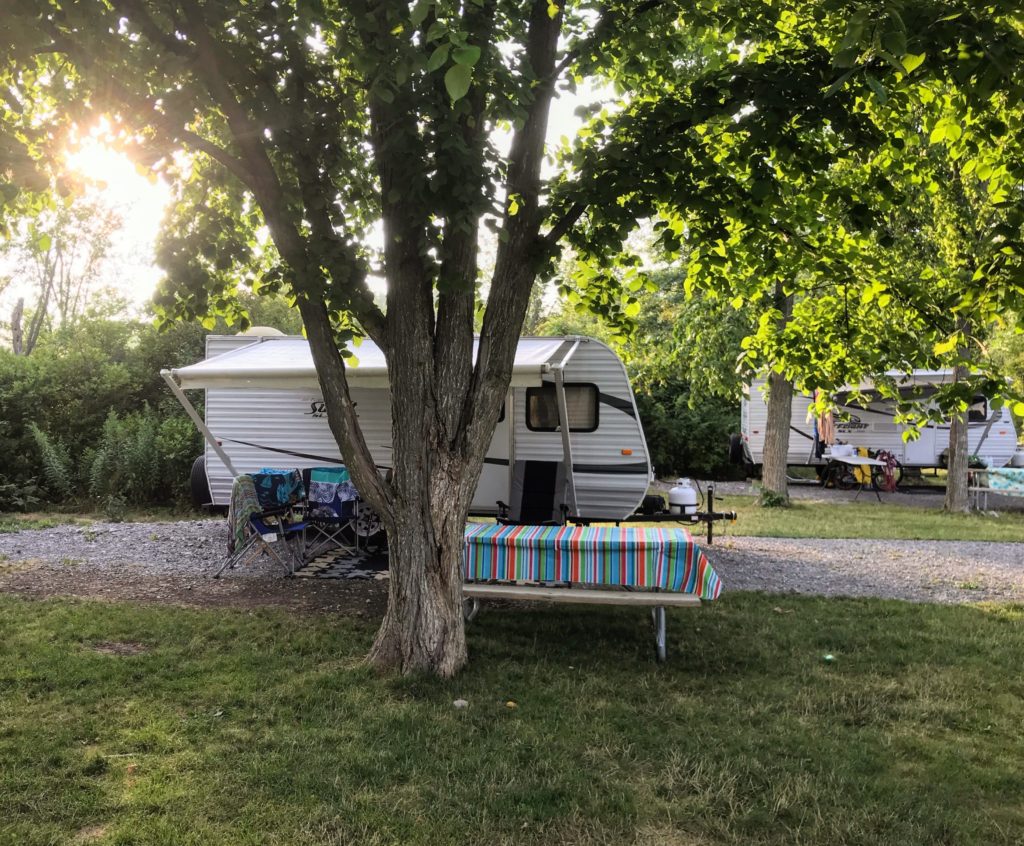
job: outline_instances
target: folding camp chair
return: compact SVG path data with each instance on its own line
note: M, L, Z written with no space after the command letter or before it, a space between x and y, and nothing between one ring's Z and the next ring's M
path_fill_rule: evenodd
M329 550L337 549L350 554L358 552L358 535L356 528L359 505L358 494L351 481L348 470L343 467L322 467L309 469L304 475L308 474L308 498L306 516L306 532L303 540L304 558L308 561Z
M260 555L265 554L275 560L289 576L301 562L301 558L293 548L292 543L301 540L305 529L305 523L290 519L290 506L284 505L268 508L261 503L256 482L252 475L241 475L234 479L228 515L230 537L228 546L229 554L213 578L218 578L225 570L250 561Z
M566 478L563 461L520 460L513 463L511 505L498 500L498 522L507 525L565 525L568 509L564 503Z

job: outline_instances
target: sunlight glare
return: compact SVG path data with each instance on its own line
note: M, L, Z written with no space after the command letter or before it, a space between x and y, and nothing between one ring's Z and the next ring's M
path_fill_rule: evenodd
M137 305L151 297L161 272L154 266L154 246L160 223L171 198L171 190L167 183L155 173L150 179L140 171L127 155L115 146L131 146L132 138L115 129L105 117L86 133L73 133L68 142L65 155L65 165L69 174L81 180L85 198L98 202L116 214L122 221L120 232L115 236L115 251L121 258L111 280L104 280Z

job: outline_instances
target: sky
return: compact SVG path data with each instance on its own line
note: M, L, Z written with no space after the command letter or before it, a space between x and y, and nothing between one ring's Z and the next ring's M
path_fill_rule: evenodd
M128 300L134 310L141 308L152 295L162 275L154 260L154 248L161 221L172 196L170 186L161 178L141 174L127 157L109 148L104 142L110 127L102 124L93 128L72 144L67 153L67 167L93 183L86 188L87 194L100 199L122 219L123 224L112 245L112 259L102 282ZM596 98L588 91L578 95L564 94L553 103L549 121L548 143L550 149L562 136L573 137L582 122L573 112L580 104ZM6 314L16 298L30 292L30 284L16 279L4 293L0 306ZM11 268L0 265L0 274L11 275Z

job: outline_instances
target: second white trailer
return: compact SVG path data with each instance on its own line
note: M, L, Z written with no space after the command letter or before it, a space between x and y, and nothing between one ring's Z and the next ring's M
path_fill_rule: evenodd
M868 399L862 403L840 395L835 424L836 439L858 447L889 450L905 467L928 468L942 467L949 440L949 421L922 426L918 438L904 440L904 432L910 427L896 420L897 410L894 401L880 396L869 382L857 387ZM1005 406L994 408L985 396L976 395L968 410L968 449L970 454L979 456L991 467L1002 467L1009 463L1017 448L1017 434L1010 410ZM762 463L767 412L764 390L765 380L759 378L745 390L741 405L741 442L735 445L742 448L743 460L756 467ZM814 398L808 394L793 394L787 464L794 465L821 464L822 460L815 454L813 424L809 410ZM953 370L933 371L918 370L908 374L895 374L903 390L911 392L925 402L935 388L953 380Z

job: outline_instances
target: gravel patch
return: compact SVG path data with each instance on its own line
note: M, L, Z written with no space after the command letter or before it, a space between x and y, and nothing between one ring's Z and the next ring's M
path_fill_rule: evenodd
M707 552L726 589L855 597L875 597L939 603L957 603L983 601L1024 601L1024 543L847 539L833 540L744 537L722 537Z
M8 561L33 560L45 566L90 571L109 577L170 576L181 578L212 576L227 553L228 531L224 520L193 520L189 521L150 523L95 523L88 526L70 525L0 535L0 556L6 556ZM258 578L281 573L281 567L263 555L253 563L232 571L232 575L243 578Z
M224 521L200 520L171 523L97 523L90 526L65 526L0 535L0 590L31 595L67 594L115 599L137 599L205 605L276 605L327 610L378 608L386 595L386 583L339 580L281 579L278 565L265 557L213 579L226 551L227 533ZM835 596L876 597L926 602L1024 601L1024 543L923 541L782 539L725 536L706 550L726 589Z

